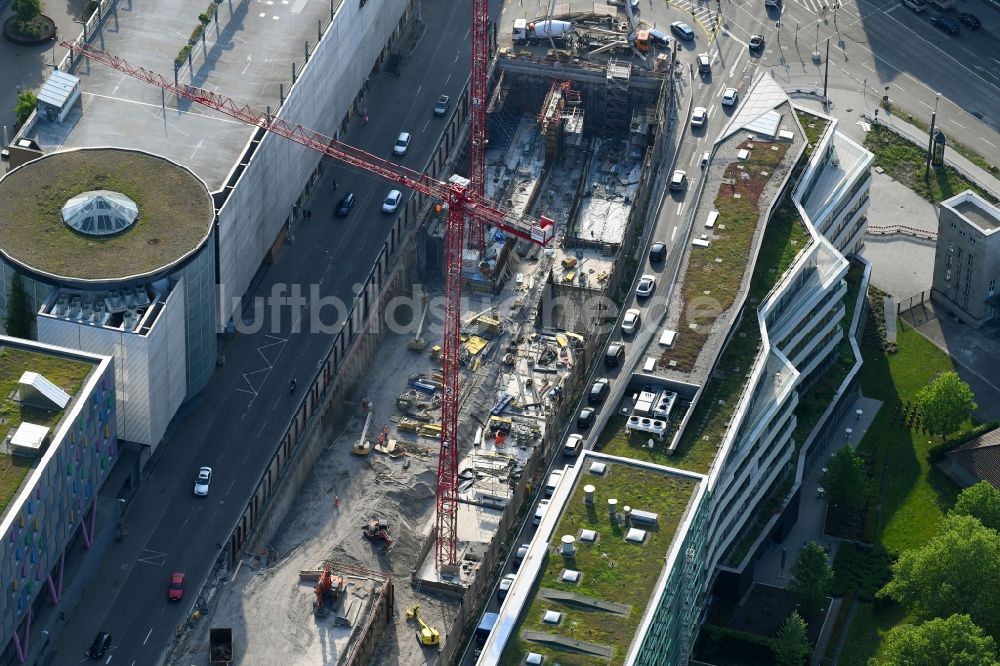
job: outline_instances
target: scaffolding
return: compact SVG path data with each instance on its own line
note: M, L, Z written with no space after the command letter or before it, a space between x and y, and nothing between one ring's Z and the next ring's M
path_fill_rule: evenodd
M631 65L626 62L620 62L613 59L608 62L606 71L605 120L605 135L617 132L626 132L629 126L630 118L628 114L629 98L629 88L631 72Z

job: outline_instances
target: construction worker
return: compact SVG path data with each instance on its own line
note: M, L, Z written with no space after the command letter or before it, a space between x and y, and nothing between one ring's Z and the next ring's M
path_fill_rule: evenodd
M334 501L335 507L338 511L339 510L340 504L339 496L335 496L335 503Z

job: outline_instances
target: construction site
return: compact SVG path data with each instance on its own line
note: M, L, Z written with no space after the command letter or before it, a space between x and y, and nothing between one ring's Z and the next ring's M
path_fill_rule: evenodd
M632 15L610 6L581 20L591 27L552 50L527 38L509 46L498 40L499 55L489 79L482 176L484 196L514 218L541 219L558 230L549 243L484 222L481 246L461 249L460 332L450 328L455 253L449 207L427 207L427 220L410 238L414 250L404 261L422 285L411 284L409 333L384 334L362 379L353 387L334 424L323 420L322 448L273 538L252 547L212 578L172 654L172 663L226 663L253 664L401 664L454 663L510 549L510 538L520 526L522 503L532 499L572 417L590 369L604 341L596 326L616 319L616 309L592 307L592 298L613 294L632 279L620 257L636 252L646 219L663 187L667 156L672 152L671 116L676 116L672 50L653 41L646 30L629 30ZM448 435L448 403L451 386L457 387L457 429ZM442 495L453 482L448 534L442 533ZM231 629L226 647L213 649L217 627ZM591 60L567 62L582 48L590 48ZM456 382L450 386L449 353L457 359ZM453 176L450 182L468 188L477 180Z

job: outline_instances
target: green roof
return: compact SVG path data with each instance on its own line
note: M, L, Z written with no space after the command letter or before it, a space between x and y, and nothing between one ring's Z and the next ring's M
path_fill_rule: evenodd
M143 152L115 149L86 149L51 154L33 161L7 174L0 182L0 251L32 270L60 277L91 280L116 279L156 272L201 246L210 232L214 219L214 205L206 186L188 170L165 159ZM138 221L125 231L109 237L89 236L74 231L63 222L61 208L74 196L93 190L108 190L126 195L136 203L139 213Z
M584 465L553 534L547 563L533 592L533 597L506 646L500 663L506 666L522 663L528 651L547 655L546 663L558 663L564 666L622 664L659 577L678 528L698 484L697 480L653 468L630 464L628 460L608 461L608 470L602 477L589 473L590 458L578 463ZM657 525L648 527L645 541L641 544L627 543L624 538L627 529L610 518L606 507L608 498L617 498L619 509L625 506L658 514ZM610 657L587 654L586 649L566 650L543 640L525 640L525 632L536 632L559 638L593 644L609 651ZM558 552L562 535L578 536L584 529L597 531L596 543L576 542L577 550L575 557L567 558ZM543 624L541 617L548 609L563 613L559 626ZM579 583L564 583L559 579L566 568L582 572ZM589 507L584 501L584 485L595 486L595 505ZM583 597L575 602L554 600L551 596L569 593ZM600 603L624 606L617 610L603 610L592 606L593 599Z
M20 377L27 371L39 373L74 398L94 365L83 361L71 359L55 354L44 353L3 345L0 350L0 436L16 429L23 421L52 428L56 426L64 414L64 410L47 410L22 405L15 400ZM0 451L0 516L16 495L24 478L37 463L37 459L24 459Z

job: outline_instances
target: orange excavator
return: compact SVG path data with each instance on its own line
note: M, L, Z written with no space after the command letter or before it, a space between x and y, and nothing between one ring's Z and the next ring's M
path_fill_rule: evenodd
M346 590L346 580L341 576L332 574L329 566L324 566L322 573L314 589L315 594L314 609L315 614L322 617L328 615L327 602L335 603Z

